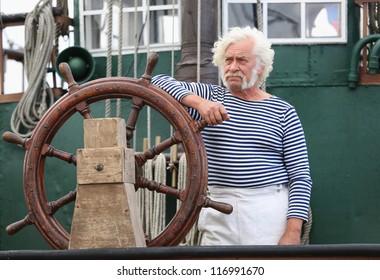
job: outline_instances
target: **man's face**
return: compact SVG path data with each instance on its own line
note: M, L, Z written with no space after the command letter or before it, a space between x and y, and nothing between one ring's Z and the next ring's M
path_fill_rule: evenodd
M228 46L225 53L223 73L223 82L229 89L239 91L252 87L256 83L257 79L257 72L255 63L256 59L254 57L252 52L253 46L253 42L250 38L233 44L231 44Z

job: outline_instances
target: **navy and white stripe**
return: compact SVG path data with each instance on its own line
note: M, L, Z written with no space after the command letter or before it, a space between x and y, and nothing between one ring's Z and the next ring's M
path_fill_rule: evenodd
M289 184L289 203L288 218L293 217L300 218L307 221L312 186L306 144L302 126L294 107L279 97L274 97L258 102L247 101L234 96L225 88L218 86L199 83L180 82L168 76L160 75L152 79L153 84L163 89L180 101L188 94L196 94L206 99L222 103L228 112L230 119L216 126L207 126L202 132L203 139L205 144L208 157L208 182L210 186L225 186L241 188L253 187L260 188L275 184ZM188 108L190 115L197 120L202 117L195 109Z

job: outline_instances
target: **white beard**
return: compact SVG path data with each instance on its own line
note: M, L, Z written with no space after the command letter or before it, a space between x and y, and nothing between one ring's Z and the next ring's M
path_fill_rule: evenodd
M227 80L229 76L230 77L233 76L237 76L241 78L242 80L242 88L240 89L244 90L250 88L254 86L258 79L258 72L256 68L254 69L253 69L249 83L247 81L246 77L240 72L228 73L224 75L223 76L224 72L222 68L220 72L220 73L223 78L222 79L224 85L228 88L230 88Z

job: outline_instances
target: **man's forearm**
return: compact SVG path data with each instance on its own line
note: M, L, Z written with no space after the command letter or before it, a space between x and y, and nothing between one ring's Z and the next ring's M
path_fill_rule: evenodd
M189 94L182 98L181 103L186 106L197 110L199 106L204 100L203 98L197 95L193 94Z

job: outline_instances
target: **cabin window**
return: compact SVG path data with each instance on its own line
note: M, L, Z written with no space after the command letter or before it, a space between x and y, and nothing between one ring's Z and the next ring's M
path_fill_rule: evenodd
M258 16L257 9L259 8L256 0L223 0L223 32L227 32L228 28L235 26L244 26L249 25L261 28L266 36L272 43L279 44L342 43L346 43L346 0L327 0L323 1L309 0L261 0L262 16Z
M179 10L180 0L123 0L122 19L122 47L124 53L132 53L136 51L147 51L148 48L152 47L156 50L167 50L176 47L180 48L180 15ZM108 13L109 9L108 4L109 0L80 0L80 18L81 22L80 26L81 30L81 45L88 49L93 53L98 53L102 55L108 50ZM119 30L120 14L119 1L113 1L112 12L112 50L119 48Z

